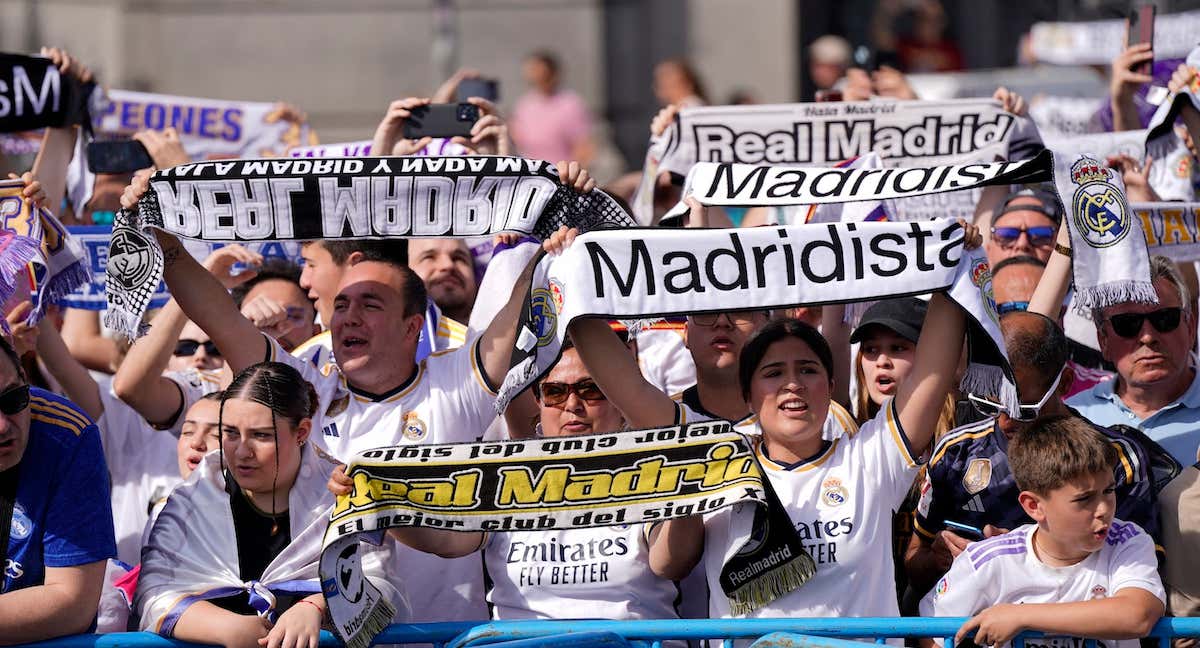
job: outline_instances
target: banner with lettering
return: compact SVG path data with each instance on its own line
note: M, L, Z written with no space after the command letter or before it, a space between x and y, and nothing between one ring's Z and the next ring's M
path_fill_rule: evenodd
M662 135L652 138L643 169L642 179L632 204L638 223L650 224L653 213L653 193L657 177L662 170L684 176L696 162L789 165L826 167L872 152L879 154L886 167L996 161L1030 156L1041 146L1031 121L1006 112L996 100L971 99L940 101L885 101L684 108ZM915 198L899 206L900 210L910 209L919 213L901 217L912 221L954 215L968 217L974 212L975 197L964 193L957 197L953 213L947 213L944 205L926 204L924 198Z
M384 531L409 527L446 532L494 532L586 528L619 525L640 525L709 512L740 503L750 504L741 513L753 518L750 541L722 567L721 586L737 614L746 614L800 587L815 574L816 567L755 458L751 439L733 431L728 421L714 421L660 429L491 443L402 446L375 449L359 454L345 472L354 482L352 494L339 497L330 518L319 565L322 587L337 634L349 648L364 648L390 620L393 611L377 585L364 576L358 553L359 540L378 540Z
M1143 231L1150 254L1166 256L1178 262L1200 261L1200 230L1197 225L1197 219L1200 214L1200 203L1159 202L1161 203L1132 203L1131 209L1141 222Z
M364 157L372 155L372 140L362 140L360 141L308 146L293 147L288 150L288 156L298 158L328 158L351 157ZM468 149L445 138L435 138L432 142L412 155L425 156L443 156L470 155Z
M34 130L46 127L61 127L87 122L88 102L94 88L94 83L82 84L72 76L61 76L57 67L48 58L27 56L18 54L0 53L0 133L10 133Z
M73 308L98 311L107 309L104 280L107 268L112 228L106 225L70 226L67 231L81 243L87 255L87 262L91 272L91 281L74 290L61 301L62 306ZM282 258L298 265L302 264L299 242L244 242L245 247L267 258ZM226 245L221 243L185 240L183 245L196 259L201 261L214 251ZM171 296L164 283L160 281L151 298L149 308L158 308L164 305Z
M1128 26L1125 19L1078 22L1036 22L1031 29L1031 48L1038 62L1061 64L1087 64L1108 66L1122 50L1127 37ZM1195 47L1200 29L1200 11L1188 11L1157 16L1154 27L1154 51L1156 59L1181 58Z

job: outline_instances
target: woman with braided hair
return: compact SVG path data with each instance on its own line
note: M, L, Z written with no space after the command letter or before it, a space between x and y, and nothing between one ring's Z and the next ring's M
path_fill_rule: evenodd
M152 529L143 560L135 603L141 614L140 628L184 640L230 646L315 648L326 610L317 572L321 541L333 500L324 486L329 469L308 444L317 397L313 388L292 366L264 361L240 372L224 393L219 409L220 451L207 455L186 482L173 492ZM381 576L382 550L368 553L363 560L367 573ZM396 591L384 592L398 604Z

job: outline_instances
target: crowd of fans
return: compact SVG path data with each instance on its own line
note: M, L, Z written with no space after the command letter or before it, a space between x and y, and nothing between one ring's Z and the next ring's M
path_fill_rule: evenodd
M320 590L275 592L267 615L254 588L284 550L353 486L340 465L374 447L595 434L724 418L753 439L759 464L781 499L817 569L807 584L752 613L759 617L967 616L977 645L1002 644L1024 629L1118 641L1143 637L1161 616L1200 613L1200 584L1189 554L1196 549L1200 391L1195 361L1197 280L1194 267L1154 256L1149 265L1159 304L1123 303L1091 313L1097 349L1063 331L1072 260L1063 207L1054 194L1036 187L992 187L983 192L966 243L986 250L1005 343L1021 403L1017 411L957 387L966 324L962 312L941 294L880 301L849 324L845 305L699 314L634 330L596 318L572 323L569 344L552 370L497 417L496 390L508 371L531 275L521 262L540 248L560 254L576 236L565 228L541 243L501 234L483 257L464 239L309 241L302 246L303 267L230 244L198 262L169 234L158 232L171 300L154 314L148 333L130 345L103 330L98 312L54 307L37 326L27 326L28 292L5 304L10 331L0 342L0 530L7 527L0 629L4 642L25 642L92 630L145 629L184 640L232 646L314 646L328 609ZM394 531L367 570L392 586L400 621L554 618L658 619L735 616L719 582L721 566L746 538L729 509L645 526L466 534L417 526ZM585 168L596 152L587 106L565 86L555 55L540 50L523 62L529 89L506 118L489 100L471 98L483 116L461 144L468 153L516 155L556 161L562 183L584 194L597 186ZM856 69L847 42L828 35L809 47L815 84L847 101L919 98L896 68ZM25 199L87 225L94 209L65 203L66 170L78 129L47 129L36 168L22 175ZM651 129L660 133L680 109L708 102L698 74L683 60L654 67L655 92L663 106ZM945 18L928 3L913 40L895 46L912 70L957 69L961 56L940 36ZM1135 44L1113 61L1111 114L1117 131L1143 127L1131 97L1152 78L1129 71L1152 52ZM415 107L441 100L407 96L388 106L371 143L375 154L410 155L429 144L403 139L403 124ZM195 594L208 583L179 563L178 547L209 542L244 588ZM706 209L693 202L687 226L753 226L767 221L760 210ZM175 131L136 134L160 169L192 161ZM1155 201L1147 176L1152 160L1108 159L1123 176L1130 201ZM198 499L209 484L216 508L158 513L184 490ZM120 205L133 210L148 187L148 170L126 179ZM88 80L92 72L63 50L43 50L65 74ZM1012 114L1025 116L1025 99L1002 88L995 95ZM1197 70L1180 65L1170 89L1194 82ZM628 180L606 188L630 199ZM830 506L831 487L849 499Z

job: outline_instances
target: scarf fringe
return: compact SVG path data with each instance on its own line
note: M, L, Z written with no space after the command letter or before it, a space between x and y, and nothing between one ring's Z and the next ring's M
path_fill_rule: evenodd
M105 313L104 320L105 327L132 342L146 333L149 328L137 315L110 304L108 309Z
M61 302L81 286L88 284L92 281L92 275L90 269L83 259L72 262L48 278L44 288L40 293L39 307L35 313L31 313L28 321L31 325L40 320L49 304Z
M357 633L350 637L342 639L347 648L369 648L374 638L390 624L395 614L395 608L386 598L380 598L378 603L371 610Z
M969 363L960 382L960 389L965 393L971 393L982 396L988 396L995 395L1003 406L1009 411L1017 411L1020 401L1015 385L1008 378L1000 366L973 363Z
M1131 302L1155 304L1158 300L1156 292L1152 283L1134 280L1119 281L1102 283L1098 285L1085 287L1077 285L1073 301L1074 307L1078 312L1086 312L1096 308L1102 308L1122 303Z
M746 615L798 589L814 576L816 572L815 563L810 559L797 558L754 578L728 595L732 615Z
M0 246L0 302L7 302L16 291L17 278L25 273L27 264L36 259L40 249L40 244L36 239L20 235L12 234Z

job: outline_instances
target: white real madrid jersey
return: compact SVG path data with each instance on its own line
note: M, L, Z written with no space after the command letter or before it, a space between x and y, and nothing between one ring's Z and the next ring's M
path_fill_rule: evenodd
M679 592L674 582L655 576L649 567L649 549L643 525L620 525L607 527L491 534L484 550L485 567L493 584L487 596L495 619L670 619L678 617L674 604Z
M1165 603L1165 594L1158 572L1153 539L1135 524L1113 518L1107 538L1101 548L1077 564L1064 567L1051 567L1041 562L1034 552L1033 539L1038 527L1034 524L1022 526L1008 533L970 544L954 561L949 571L920 603L921 616L972 616L996 604L1055 603L1081 602L1108 597L1123 589L1138 588L1149 592ZM1031 648L1074 648L1082 643L1070 637L1048 637L1043 639L1031 639L1024 642ZM1139 640L1104 640L1099 645L1109 648L1138 648Z
M746 616L762 618L795 617L898 616L891 545L892 513L906 496L918 469L890 401L877 416L858 428L848 427L832 440L826 439L825 450L811 459L787 467L767 458L759 436L755 440L758 459L817 569L814 577L800 588ZM703 560L710 591L710 616L716 619L733 617L719 580L722 567L750 539L753 507L742 503L705 515L705 550ZM831 409L830 417L852 427L853 423L840 415L845 411Z
M487 383L479 364L478 337L463 347L434 353L420 362L409 380L389 393L369 398L350 389L335 364L329 363L317 370L306 358L289 355L272 340L272 359L295 367L315 387L320 401L310 437L318 450L345 463L364 450L385 446L471 442L479 439L495 417L495 392ZM404 584L410 594L413 622L486 619L487 615L484 597L482 563L478 554L449 560L396 544L388 571Z

